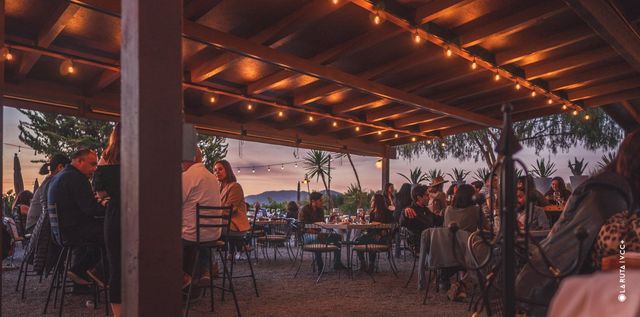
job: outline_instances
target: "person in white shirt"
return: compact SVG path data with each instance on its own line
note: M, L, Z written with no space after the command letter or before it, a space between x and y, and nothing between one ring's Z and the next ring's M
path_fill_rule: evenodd
M196 148L194 161L182 161L182 236L184 252L183 255L183 270L186 271L183 285L188 285L193 278L189 275L192 271L194 263L196 249L195 244L196 238L196 205L199 204L205 206L221 206L220 192L218 180L202 163L202 154L200 150ZM200 251L197 271L201 272L201 279L205 279L209 278L208 269L209 249L203 247ZM222 233L221 228L201 228L200 233L200 241L213 241L219 239ZM201 224L209 224L221 221L217 219L201 219ZM207 215L212 215L220 211L204 210L200 214Z

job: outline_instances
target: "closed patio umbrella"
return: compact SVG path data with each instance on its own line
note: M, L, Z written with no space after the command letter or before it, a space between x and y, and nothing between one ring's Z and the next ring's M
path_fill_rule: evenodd
M14 190L16 194L16 195L20 193L24 190L24 184L21 172L21 168L19 158L16 152L14 155Z
M34 183L33 192L34 194L36 191L39 187L39 183L37 178L36 178Z

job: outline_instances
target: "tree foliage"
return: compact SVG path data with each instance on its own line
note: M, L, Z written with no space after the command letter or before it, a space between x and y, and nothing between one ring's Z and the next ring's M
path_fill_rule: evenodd
M19 139L38 153L44 154L49 157L58 153L69 155L80 148L88 148L101 151L106 145L114 123L106 121L85 119L57 114L40 112L28 110L18 110L29 119L25 121L20 120L18 124L19 134Z
M607 115L600 108L585 110L590 116L590 120L585 120L583 116L574 116L568 112L514 123L514 132L522 145L534 149L536 154L546 149L555 155L559 151L566 151L576 146L582 146L588 150L602 150L607 151L615 148L621 141L624 135L622 129ZM437 161L452 157L462 161L472 159L476 162L482 159L490 168L496 160L496 155L494 151L500 136L500 129L492 128L478 130L446 137L438 142L427 143L423 141L397 147L397 151L400 157L409 158L425 154Z
M222 137L200 134L198 136L198 145L202 152L203 156L203 163L208 170L213 171L213 166L216 161L223 159L226 157L228 150L228 145L225 138Z

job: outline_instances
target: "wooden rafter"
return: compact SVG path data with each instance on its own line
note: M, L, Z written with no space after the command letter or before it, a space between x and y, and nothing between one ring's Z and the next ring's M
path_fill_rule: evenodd
M558 78L549 80L548 85L551 90L572 89L578 88L589 84L595 81L604 80L633 72L633 69L622 63L613 65L609 65L592 69L574 74L568 74Z
M585 87L574 90L568 92L568 96L570 100L578 100L592 98L597 96L606 95L617 92L629 89L636 88L640 87L640 78L625 78L625 79L603 83L598 85Z
M554 33L547 36L541 36L528 39L526 44L504 52L497 53L495 57L497 65L504 65L514 63L521 60L530 55L539 54L559 49L584 40L594 37L594 34L584 27L578 27L579 28Z
M594 60L602 60L616 56L616 53L608 47L601 48L569 56L551 61L542 61L531 65L525 66L526 75L529 80L540 78L552 74L573 69L593 63Z
M627 100L625 100L621 102L622 105L629 115L639 124L640 124L640 112Z
M306 26L316 21L322 17L338 9L346 3L342 2L335 5L324 0L314 0L292 14L255 35L249 38L249 41L260 44L269 45L273 48L284 45L287 41L282 41L282 37L288 37L292 33L298 32ZM191 82L201 82L221 72L240 56L229 52L225 52L220 55L212 59L204 60L201 64L193 66L191 70ZM281 36L276 43L269 43L275 36Z
M37 46L42 47L48 47L58 36L64 29L69 21L71 20L80 7L67 1L62 1L53 14L48 19L38 34L36 41ZM23 79L28 74L40 57L40 54L31 52L25 54L22 58L16 74L16 79Z
M418 8L415 13L415 21L420 25L425 24L432 21L457 8L461 7L474 1L475 0L439 0L437 1L432 1L425 5Z
M183 14L184 18L189 20L196 21L203 17L219 4L223 0L192 0L184 7Z

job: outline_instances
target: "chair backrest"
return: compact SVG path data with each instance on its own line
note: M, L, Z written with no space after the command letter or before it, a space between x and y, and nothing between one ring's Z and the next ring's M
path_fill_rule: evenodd
M299 230L299 240L304 248L304 244L323 244L328 245L329 243L327 237L328 237L330 229L327 229L317 224L309 224L301 223Z
M24 238L20 236L17 226L14 219L8 217L4 217L3 222L5 225L13 241L22 241Z
M272 235L277 235L289 237L290 235L290 230L291 228L287 219L282 218L280 219L273 219L270 221L269 228L269 234Z
M210 206L200 205L199 202L196 206L196 242L199 243L201 242L201 233L202 229L220 229L222 233L230 231L231 217L233 206ZM212 211L219 211L219 213L211 214L203 214L202 212L207 210ZM207 223L202 223L203 220L212 220Z
M51 227L51 231L54 241L57 245L62 247L64 246L63 241L61 234L59 225L59 221L57 209L57 205L55 204L48 204L47 207L47 211L49 215L49 219Z
M429 251L427 258L427 262L430 267L438 268L462 266L466 266L467 251L467 239L470 234L466 231L462 230L458 230L454 232L448 228L438 227L440 228L430 228L423 231L422 239L428 239Z

